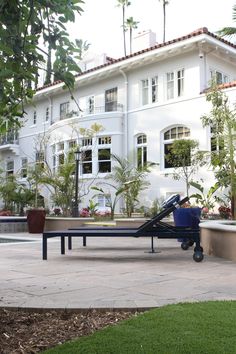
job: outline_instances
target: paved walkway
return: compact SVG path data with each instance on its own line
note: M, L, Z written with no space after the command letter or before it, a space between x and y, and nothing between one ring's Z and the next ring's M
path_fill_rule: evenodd
M147 253L150 249L150 240L141 238L115 239L94 238L87 241L88 246L83 248L81 244L82 239L74 239L73 251L66 251L66 255L60 255L60 244L59 239L48 240L48 261L43 261L41 251L41 235L23 234L0 235L0 237L34 239L34 242L8 243L0 244L1 253L0 262L0 306L14 307L43 308L148 308L172 303L211 300L236 299L236 262L206 255L202 263L195 263L192 258L193 250L183 251L176 240L155 240L155 245L161 253Z

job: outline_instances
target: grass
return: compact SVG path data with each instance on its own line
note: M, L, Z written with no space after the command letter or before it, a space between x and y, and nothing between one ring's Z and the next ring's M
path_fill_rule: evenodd
M196 354L232 354L236 354L236 301L208 301L210 302L192 303L187 303L167 306L148 311L116 325L108 327L89 336L78 339L53 348L44 352L44 354L59 354L63 353L70 354L154 354Z

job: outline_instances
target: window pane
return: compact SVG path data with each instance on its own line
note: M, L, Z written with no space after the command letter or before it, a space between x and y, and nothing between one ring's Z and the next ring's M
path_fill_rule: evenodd
M88 109L90 114L94 113L94 96L90 96L88 99Z
M110 149L99 149L98 152L98 166L99 172L103 173L110 172L111 172L111 163L110 159L111 155Z
M174 98L174 74L172 71L171 73L167 73L166 78L167 76L167 99L170 99Z
M141 135L137 137L137 144L143 144L147 142L147 140L146 135Z
M152 79L152 103L157 102L158 100L158 78L157 76L153 78Z
M146 80L142 80L142 103L143 105L148 104L148 79L144 79Z
M60 106L60 118L62 119L66 117L66 115L69 111L69 102L63 102L65 103L61 103Z
M110 149L102 149L98 150L98 160L109 160L110 158Z
M105 112L114 111L118 110L117 109L117 87L115 88L111 88L113 89L107 90L105 92Z
M92 172L92 163L83 163L82 166L82 173L85 174L91 174Z
M179 70L177 73L178 90L178 97L182 96L183 95L184 87L184 70Z
M176 139L177 137L177 128L172 128L171 131L171 139Z
M100 137L98 140L98 144L100 145L107 144L111 144L111 137L109 136L105 136L107 137Z

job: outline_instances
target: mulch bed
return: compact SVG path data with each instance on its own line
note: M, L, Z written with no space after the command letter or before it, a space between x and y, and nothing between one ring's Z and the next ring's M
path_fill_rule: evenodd
M0 354L34 354L55 346L69 340L90 334L109 325L113 325L134 315L138 313L134 311L118 310L111 311L105 310L94 310L79 312L50 310L40 311L12 310L0 308Z

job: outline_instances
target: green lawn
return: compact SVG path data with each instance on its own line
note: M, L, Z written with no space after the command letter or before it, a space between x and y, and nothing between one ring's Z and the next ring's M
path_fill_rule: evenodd
M97 332L92 335L75 340L56 347L43 353L54 354L58 353L73 354L77 353L84 354L143 354L179 354L201 354L217 354L236 354L236 301L210 301L212 302L189 303L170 305L145 312L125 321Z

